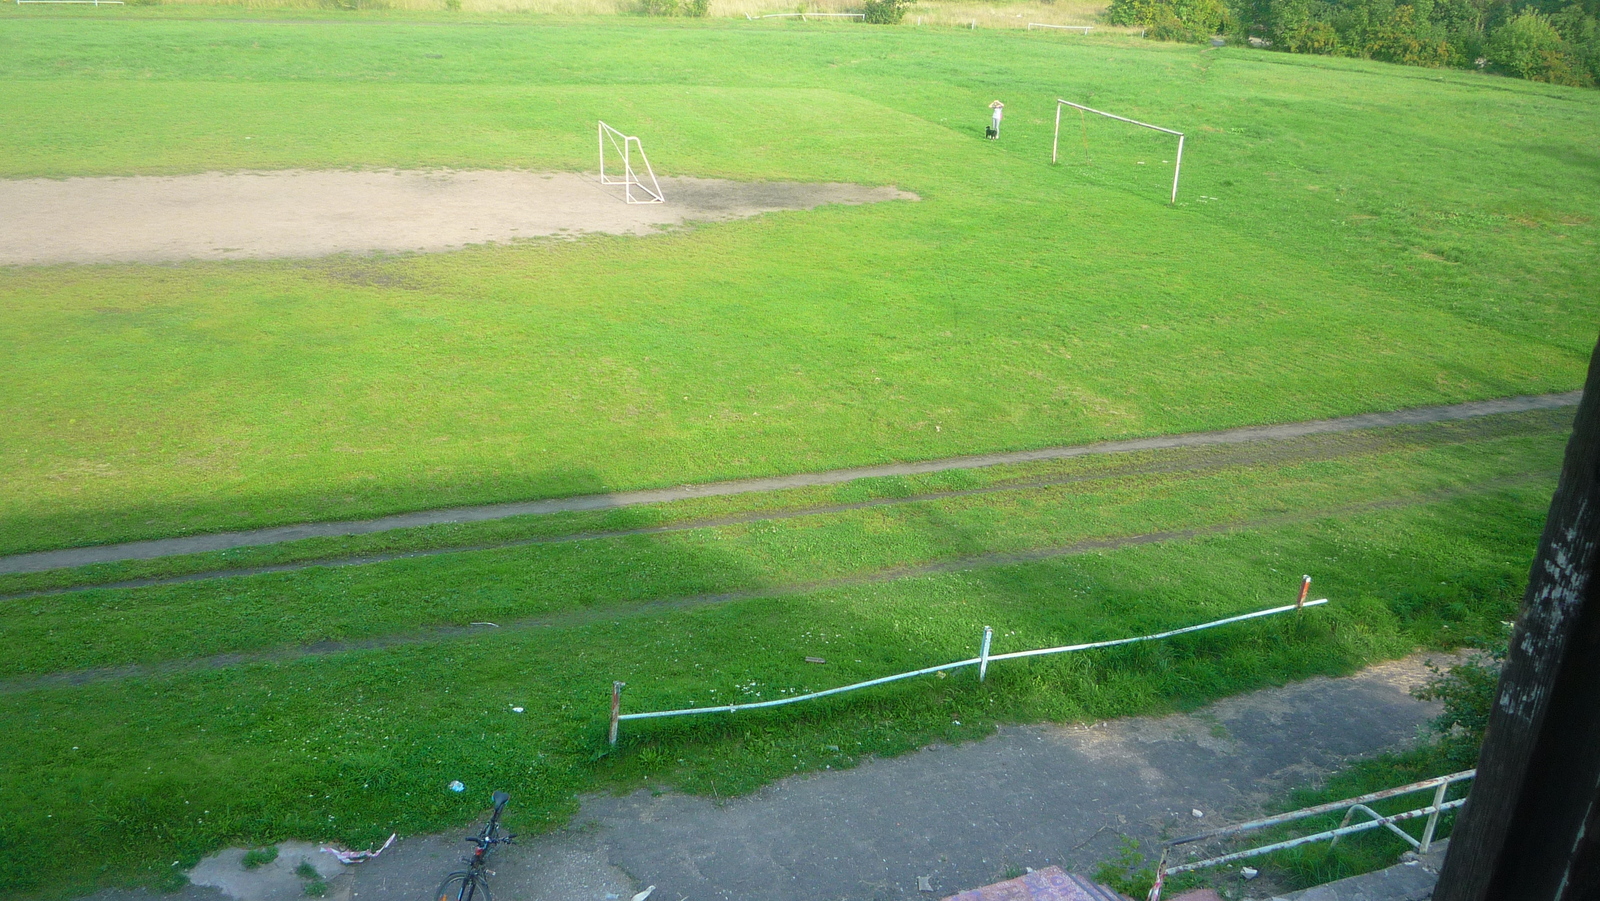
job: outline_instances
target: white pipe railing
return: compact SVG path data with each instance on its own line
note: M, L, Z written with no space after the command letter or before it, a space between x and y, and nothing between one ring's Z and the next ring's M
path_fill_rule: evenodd
M978 657L923 668L829 689L766 701L624 714L621 710L621 692L626 683L619 681L613 683L611 715L608 742L613 745L617 743L619 724L623 721L727 713L779 707L823 698L912 678L973 666L978 668L980 682L984 679L990 665L997 661L1079 652L1159 640L1325 604L1327 599L1305 600L1311 580L1308 575L1302 584L1299 600L1294 604L1252 612L1209 622L1142 636L999 654L989 654L993 630L986 625Z
M1035 28L1041 28L1067 30L1076 30L1080 31L1084 34L1089 34L1093 26L1081 25L1060 25L1041 23L1033 23L1031 22L1027 24L1027 30L1031 30Z
M1192 871L1296 847L1318 841L1329 841L1335 845L1342 836L1386 827L1421 853L1427 853L1432 845L1440 816L1465 804L1465 798L1446 801L1445 797L1450 785L1473 779L1476 770L1467 770L1357 797L1315 806L1172 840L1165 844L1147 901L1159 901L1166 877L1173 874ZM1347 811L1339 827L1258 847L1173 866L1166 865L1167 858L1172 849L1180 845L1209 840L1285 824L1306 818L1340 811ZM1379 814L1367 805L1374 802L1427 790L1434 789L1433 802L1427 806L1387 816ZM1395 824L1424 816L1428 819L1420 841ZM1373 819L1352 825L1350 821L1358 811Z

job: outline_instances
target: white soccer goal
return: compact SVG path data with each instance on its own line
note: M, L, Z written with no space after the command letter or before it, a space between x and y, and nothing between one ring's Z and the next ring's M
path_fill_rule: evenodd
M1080 110L1080 116L1085 113L1091 113L1137 126L1176 136L1178 140L1176 155L1174 159L1174 173L1171 194L1171 202L1175 204L1178 191L1184 141L1184 134L1178 131L1146 123L1088 107L1059 98L1056 106L1055 131L1052 149L1052 164L1057 163L1058 155L1062 107L1067 106Z
M632 204L666 202L638 137L624 134L601 121L597 124L600 161L600 181L606 185L623 185L626 202ZM608 144L614 160L621 161L621 177L607 174ZM635 188L639 189L641 196L636 196ZM613 164L613 173L617 170Z

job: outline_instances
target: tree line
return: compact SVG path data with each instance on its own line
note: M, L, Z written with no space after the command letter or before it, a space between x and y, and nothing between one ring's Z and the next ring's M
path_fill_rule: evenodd
M1541 82L1591 87L1600 82L1600 0L1280 0L1112 0L1106 15L1111 24L1143 27L1150 38L1198 42L1219 35L1272 50L1365 58L1417 66L1480 69Z

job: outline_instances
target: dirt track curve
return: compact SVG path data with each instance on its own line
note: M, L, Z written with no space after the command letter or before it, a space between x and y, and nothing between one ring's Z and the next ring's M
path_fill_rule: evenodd
M1582 392L1526 396L1302 422L914 462L849 468L813 473L511 503L418 511L366 520L309 523L250 530L38 552L0 557L0 574L27 573L129 560L142 560L247 547L257 547L317 537L342 537L437 525L490 521L519 516L612 509L682 500L834 485L866 478L915 475L1088 456L1121 454L1140 451L1254 443L1402 425L1426 424L1576 406Z

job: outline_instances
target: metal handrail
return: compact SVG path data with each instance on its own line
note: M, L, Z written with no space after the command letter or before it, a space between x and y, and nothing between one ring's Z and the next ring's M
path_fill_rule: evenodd
M1342 836L1385 827L1398 835L1420 853L1426 853L1431 848L1441 814L1465 805L1466 798L1444 801L1449 785L1474 779L1476 770L1467 770L1339 801L1332 802L1171 840L1165 843L1147 901L1159 901L1166 876L1191 871L1325 840L1335 845ZM1166 862L1171 850L1180 845L1258 830L1332 812L1346 810L1340 827L1263 846L1169 867ZM1433 801L1428 806L1391 815L1381 815L1367 805L1374 802L1430 789L1434 789ZM1416 839L1394 824L1424 816L1429 817L1421 840ZM1350 821L1357 811L1373 819L1352 825Z
M1328 603L1327 599L1305 600L1310 582L1308 575L1301 586L1300 600L1293 604L1252 612L1209 622L1142 636L990 655L993 628L985 626L978 657L942 664L829 689L761 702L622 714L621 695L625 682L613 682L609 743L616 746L620 721L724 713L776 707L813 700L911 678L972 666L977 666L980 681L984 680L991 662L1106 648L1163 639L1253 619L1285 613Z

